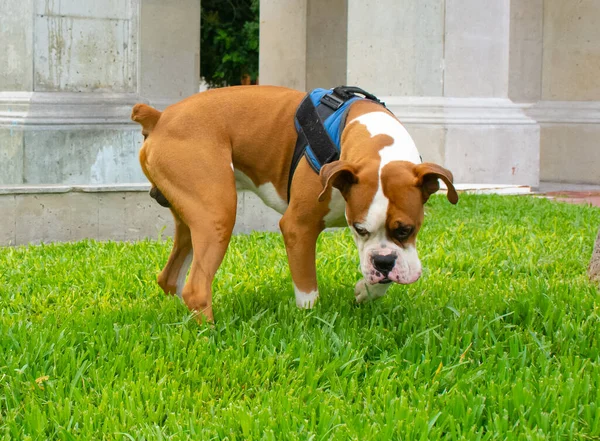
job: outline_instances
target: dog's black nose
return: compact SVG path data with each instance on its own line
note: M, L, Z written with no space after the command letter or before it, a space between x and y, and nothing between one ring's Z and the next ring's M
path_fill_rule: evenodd
M377 270L386 276L393 268L397 257L395 254L390 254L388 255L377 255L373 256L373 264L376 270Z

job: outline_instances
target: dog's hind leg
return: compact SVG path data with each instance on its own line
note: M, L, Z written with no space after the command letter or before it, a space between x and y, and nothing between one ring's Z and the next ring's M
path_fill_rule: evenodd
M235 223L237 203L237 196L233 171L231 167L231 155L215 149L204 149L202 154L198 154L198 149L188 149L180 160L190 169L174 173L178 168L174 166L162 169L167 173L160 173L156 183L170 203L176 216L176 239L171 257L158 281L168 288L181 293L181 297L190 310L198 314L197 320L213 321L212 302L212 282L226 252ZM191 267L189 276L185 282L185 264L191 253ZM210 170L206 171L205 163L211 164Z
M209 127L204 132L201 138L172 139L154 134L146 141L140 160L148 178L157 188L170 206L175 218L176 230L174 246L169 260L160 275L158 282L165 291L179 293L188 308L198 314L197 319L213 321L212 304L212 282L226 252L236 219L237 198L231 148L228 142L214 134ZM185 282L185 276L191 252L191 272Z
M190 227L193 250L193 255L190 274L182 292L182 297L189 309L202 315L196 318L201 321L202 317L208 321L213 321L212 300L212 283L216 273L226 253L235 222L237 203L237 197L233 172L228 164L219 181L218 187L207 183L201 195L195 200L186 205L182 215Z
M158 283L166 294L175 294L181 296L187 273L192 261L192 245L190 229L181 219L173 209L172 212L175 224L175 231L173 247L167 263L158 277Z

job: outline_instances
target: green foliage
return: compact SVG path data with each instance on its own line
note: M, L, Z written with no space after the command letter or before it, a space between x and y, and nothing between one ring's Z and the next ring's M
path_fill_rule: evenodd
M241 440L383 440L596 439L600 438L600 331L599 294L584 274L600 219L600 210L524 197L463 196L456 207L437 195L430 200L418 246L425 271L420 281L408 286L393 285L387 297L358 307L353 302L353 284L359 279L358 258L349 230L323 233L318 245L318 263L321 299L311 312L296 309L281 235L260 233L234 237L214 284L215 327L196 325L178 298L163 295L154 279L168 256L171 242L109 243L84 242L0 249L0 440L77 439L153 440L216 439Z
M212 87L239 85L244 75L248 75L254 83L258 76L259 24L259 0L202 0L201 42L201 74L205 81Z

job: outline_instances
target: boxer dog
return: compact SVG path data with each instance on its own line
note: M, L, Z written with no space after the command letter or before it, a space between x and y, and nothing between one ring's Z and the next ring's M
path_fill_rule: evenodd
M158 283L166 293L179 295L200 320L213 321L211 285L227 249L236 219L237 190L249 190L258 195L265 204L283 215L279 223L283 235L298 308L311 308L319 296L315 260L317 237L327 227L349 225L359 253L362 277L355 286L355 300L361 302L383 296L391 283L408 284L418 281L422 271L416 248L416 237L422 225L424 213L423 205L439 188L439 178L446 184L448 200L455 205L458 200L451 172L434 163L422 163L414 142L399 120L380 103L366 99L355 100L349 105L342 128L339 159L323 165L318 175L303 156L294 171L290 170L298 135L295 123L295 113L306 94L295 90L272 86L239 86L206 91L187 98L161 112L145 104L135 104L131 119L141 124L144 142L139 155L142 169L152 185L150 194L162 205L170 208L175 222L174 245L166 265L158 277Z

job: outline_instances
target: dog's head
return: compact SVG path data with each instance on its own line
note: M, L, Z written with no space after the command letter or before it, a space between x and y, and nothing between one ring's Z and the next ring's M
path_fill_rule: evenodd
M439 179L443 180L448 190L447 196L450 203L457 204L458 196L453 185L453 177L450 171L438 165L430 163L415 164L407 161L393 160L388 163L382 154L380 160L355 164L342 159L323 166L320 175L323 186L320 200L324 199L330 188L337 188L346 201L346 219L354 237L359 253L362 272L366 281L370 284L394 282L408 285L418 280L422 270L416 247L416 237L421 227L424 213L423 205L431 195L439 190Z

